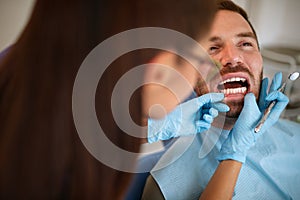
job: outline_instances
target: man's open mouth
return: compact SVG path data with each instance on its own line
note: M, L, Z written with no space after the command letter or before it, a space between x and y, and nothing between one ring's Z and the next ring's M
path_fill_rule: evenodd
M249 84L246 78L240 77L231 77L233 78L229 78L220 82L217 87L218 90L226 95L233 94L244 94L247 92L249 85Z

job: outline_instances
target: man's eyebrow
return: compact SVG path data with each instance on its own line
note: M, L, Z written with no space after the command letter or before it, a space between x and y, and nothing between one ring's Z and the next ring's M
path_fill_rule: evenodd
M252 38L256 40L257 40L257 39L254 33L252 32L242 32L235 35L238 37L245 37ZM212 36L214 37L209 38L209 41L212 42L218 42L222 41L221 37L216 36Z
M258 39L256 38L254 33L252 32L243 32L238 34L235 36L240 37L247 37L252 38L256 40Z
M216 36L214 36L208 39L210 40L208 41L212 42L216 42L221 41L221 38Z

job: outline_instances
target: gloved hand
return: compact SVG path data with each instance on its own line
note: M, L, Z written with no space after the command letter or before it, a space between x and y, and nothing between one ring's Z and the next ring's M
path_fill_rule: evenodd
M155 142L159 140L166 140L175 137L190 135L202 132L210 128L211 124L213 120L218 114L218 112L225 112L229 111L229 107L225 104L219 102L224 99L224 94L220 93L209 93L198 97L194 98L179 105L171 112L164 118L159 120L155 120L150 118L148 120L148 142L150 143Z
M245 162L248 149L252 147L255 143L258 137L260 136L267 130L276 123L279 118L281 113L284 109L288 103L289 99L281 92L277 91L281 84L281 75L276 74L272 82L269 93L269 94L265 96L268 84L267 79L264 79L262 83L262 90L259 102L260 102L261 108L257 105L256 99L253 93L250 93L245 96L244 102L244 106L233 128L230 132L227 139L223 143L221 148L220 153L217 157L218 161L230 159L238 161L243 163ZM263 115L264 111L268 104L264 102L264 98L268 103L271 101L276 100L277 102L271 111L269 116L262 127L259 133L255 133L254 130Z
M270 103L271 102L266 99L267 95L274 91L278 90L281 86L282 78L282 74L281 72L277 72L274 76L270 87L269 91L267 91L268 87L268 78L264 78L261 83L261 87L259 99L259 109L262 111L264 111Z

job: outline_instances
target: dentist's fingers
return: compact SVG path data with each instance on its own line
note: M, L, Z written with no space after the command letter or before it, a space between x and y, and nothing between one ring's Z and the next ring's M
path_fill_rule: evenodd
M218 117L218 110L212 107L207 107L209 108L202 108L202 113L201 111L202 115L207 114L211 115L214 119L217 115Z
M203 130L207 130L211 127L211 123L208 123L204 121L196 121L197 132L202 132Z
M212 116L208 114L204 114L203 116L203 120L208 123L212 123L212 122L214 118L213 116L212 118Z
M279 91L273 91L273 92L269 94L266 98L267 101L271 101L275 100L279 102L280 101L284 102L288 102L289 100L289 99L286 95Z
M273 92L274 91L279 89L281 85L282 81L282 74L281 72L277 72L274 76L270 87L269 93Z
M289 101L288 97L281 92L277 91L275 91L268 95L266 99L270 100L268 101L272 101L276 100L276 102L270 113L270 119L274 120L278 120L278 119L283 111L287 105Z
M255 115L260 116L260 112L261 113L259 109L257 104L255 95L252 93L247 93L244 98L244 106L241 113L242 113L246 116L248 114L250 115L251 114L255 116Z
M218 116L218 110L212 107L212 108L209 109L209 114L214 118Z
M268 103L266 100L268 85L268 78L264 78L261 83L261 87L259 99L259 107L262 112L267 106L267 102Z
M199 104L198 106L201 107L206 104L208 104L222 101L224 98L224 94L222 93L208 93L196 98L197 99Z
M230 110L229 105L228 107L225 103L217 102L219 103L215 103L211 104L211 107L215 109L219 112L228 112Z

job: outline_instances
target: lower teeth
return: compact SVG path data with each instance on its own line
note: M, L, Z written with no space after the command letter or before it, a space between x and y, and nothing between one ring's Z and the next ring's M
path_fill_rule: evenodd
M247 90L247 88L245 87L242 87L238 88L229 88L222 90L219 91L223 93L226 94L242 94L246 92Z

